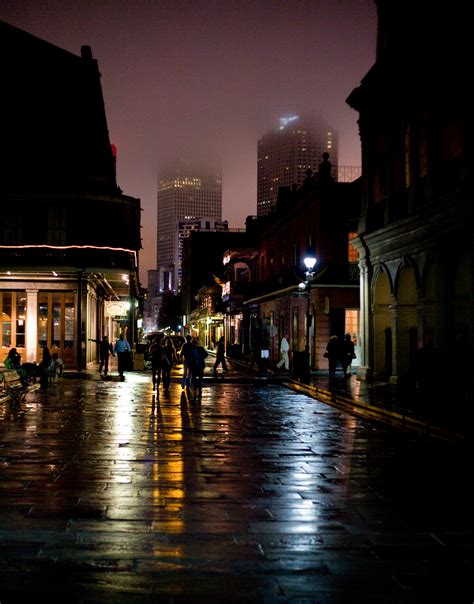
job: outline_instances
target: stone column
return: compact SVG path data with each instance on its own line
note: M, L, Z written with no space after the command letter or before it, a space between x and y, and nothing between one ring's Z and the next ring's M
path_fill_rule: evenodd
M359 259L360 281L360 327L359 331L360 345L360 365L357 371L357 378L363 381L372 379L373 369L371 362L370 355L371 313L370 288L370 277L368 264L366 258Z
M391 362L392 369L389 381L393 384L397 384L399 380L399 374L398 361L400 352L399 347L400 340L399 337L399 311L397 301L392 294L392 303L390 309L391 328L392 340L392 364Z
M38 334L38 289L33 290L27 289L26 292L27 299L26 308L26 362L36 362L37 358Z

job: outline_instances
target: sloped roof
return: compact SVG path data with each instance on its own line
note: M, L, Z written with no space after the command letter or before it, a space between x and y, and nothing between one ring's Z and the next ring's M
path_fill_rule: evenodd
M116 190L115 165L110 143L98 67L89 47L84 46L80 57L16 28L4 22L0 22L0 49L2 81L2 94L0 98L0 150L1 155L0 172L3 191L54 191L61 192L84 191L98 191L111 192Z

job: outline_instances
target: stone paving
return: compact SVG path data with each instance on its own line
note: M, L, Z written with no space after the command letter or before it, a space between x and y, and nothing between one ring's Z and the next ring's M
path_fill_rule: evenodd
M45 392L31 393L21 408L5 404L0 409L0 602L21 602L44 596L59 602L473 602L472 451L464 444L444 442L373 425L277 384L222 381L206 384L200 399L182 391L176 375L168 395L153 393L149 373L127 373L126 381L65 378Z

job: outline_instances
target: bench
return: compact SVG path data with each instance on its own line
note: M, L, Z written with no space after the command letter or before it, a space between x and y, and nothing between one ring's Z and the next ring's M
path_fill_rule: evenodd
M0 399L7 398L13 400L14 403L20 403L24 402L27 393L37 389L37 384L32 384L24 383L19 374L15 369L0 368L0 383L1 387L0 394Z

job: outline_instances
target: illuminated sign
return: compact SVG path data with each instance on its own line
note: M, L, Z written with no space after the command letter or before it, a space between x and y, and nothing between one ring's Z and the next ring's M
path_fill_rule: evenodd
M222 297L230 295L231 291L231 285L230 281L228 281L223 285L222 286Z
M125 301L105 301L104 306L105 316L112 317L126 317L130 306L129 302Z

